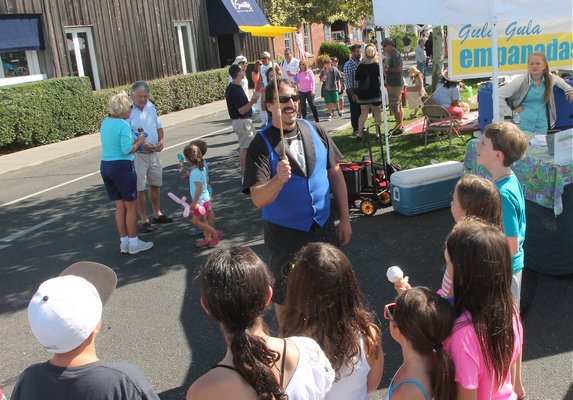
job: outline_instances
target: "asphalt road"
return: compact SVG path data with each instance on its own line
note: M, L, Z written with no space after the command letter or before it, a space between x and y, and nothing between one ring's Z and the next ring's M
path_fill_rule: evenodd
M28 365L46 360L49 356L39 347L28 328L26 307L34 291L43 280L54 276L71 263L82 260L92 260L111 266L118 275L118 287L104 310L104 326L97 340L98 353L101 359L134 363L143 370L163 399L182 399L191 382L219 361L224 354L224 345L217 324L203 313L198 303L198 292L194 280L196 271L213 249L197 249L189 234L190 224L181 217L179 206L169 200L165 194L170 191L180 195L187 193L187 182L178 176L176 155L190 139L203 136L209 145L208 155L218 228L226 231L220 246L247 245L264 258L268 255L262 241L260 214L240 191L240 176L237 165L238 151L235 137L225 114L181 124L166 131L167 148L161 155L165 167L162 209L177 218L173 224L158 226L155 232L142 237L155 242L155 249L134 256L120 255L113 220L113 205L106 197L99 174L99 151L87 153L36 167L0 175L0 205L46 189L42 194L0 209L3 228L0 237L0 385L10 394L19 373ZM384 305L392 300L396 294L384 275L388 266L400 265L410 277L411 283L438 288L443 267L442 252L444 239L453 223L448 209L414 217L402 217L388 208L369 218L353 213L353 241L344 249L354 266L362 289L370 305L380 316ZM524 276L525 334L524 361L524 379L529 399L573 399L573 356L573 277L550 277L525 270ZM402 361L399 347L392 339L382 318L385 366L382 384L370 399L384 399L389 382ZM349 122L346 116L323 125L330 130ZM273 326L273 318L270 312L267 320ZM73 183L57 186L75 179Z

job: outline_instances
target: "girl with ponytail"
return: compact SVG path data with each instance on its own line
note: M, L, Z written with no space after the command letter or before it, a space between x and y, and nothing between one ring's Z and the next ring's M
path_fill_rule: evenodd
M454 365L448 354L442 346L442 342L449 336L455 320L455 315L447 300L425 287L416 287L399 293L396 302L384 306L384 317L390 321L389 327L391 335L401 346L404 362L395 374L390 384L388 393L387 400L456 400L456 388L454 380Z
M270 336L261 317L272 299L272 278L265 264L253 251L245 247L236 247L216 252L209 258L197 277L201 287L201 305L205 312L219 322L227 347L226 355L218 364L192 384L187 393L187 400L237 399L293 400L300 399L323 399L334 381L334 372L328 360L316 342L309 338L293 337L283 339Z

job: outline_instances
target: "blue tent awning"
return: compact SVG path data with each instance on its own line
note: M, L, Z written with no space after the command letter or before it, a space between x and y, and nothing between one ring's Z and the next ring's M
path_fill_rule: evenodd
M25 15L20 14L16 15L4 15L0 16L0 52L16 52L28 50L35 50L43 48L42 32L41 28L40 15Z
M239 26L260 26L269 24L268 20L260 8L255 0L210 0L206 2L207 4L207 9L209 24L209 35L214 36L236 33L241 32Z

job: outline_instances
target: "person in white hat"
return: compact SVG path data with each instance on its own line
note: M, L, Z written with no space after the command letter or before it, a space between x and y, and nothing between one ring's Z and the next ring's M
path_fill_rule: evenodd
M246 57L242 55L238 55L235 59L232 64L233 65L238 65L246 72L248 61ZM241 86L247 97L249 97L248 80L245 74L245 76L241 81ZM228 84L230 84L233 80L233 79L229 74L228 76Z
M97 400L118 399L144 399L155 400L159 398L152 386L141 371L135 366L124 363L112 363L99 360L96 353L95 338L100 331L103 305L108 300L116 286L117 280L115 272L106 266L95 262L83 261L71 265L58 276L42 283L30 301L28 308L28 319L33 334L39 343L49 352L53 354L49 361L32 365L21 374L15 386L11 400L37 400L88 399Z
M271 56L269 52L263 51L259 57L262 63L260 67L260 72L262 79L262 83L264 89L269 83L267 77L267 70L274 67L274 63L271 59ZM262 99L263 96L261 96L258 101L258 105L257 107L259 111L260 118L263 126L267 125L268 121L268 116L267 111L264 106L263 108Z

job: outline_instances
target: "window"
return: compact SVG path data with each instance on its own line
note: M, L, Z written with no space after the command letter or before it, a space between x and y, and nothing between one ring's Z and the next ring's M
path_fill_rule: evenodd
M0 70L0 78L6 78L26 76L41 74L36 51L21 51L19 52L14 52L0 53L0 58L2 63L2 67Z
M324 37L324 41L327 42L331 41L331 29L330 25L326 24L323 27Z
M176 22L175 26L177 33L178 42L180 53L182 69L182 73L185 74L192 72L196 72L196 67L194 50L192 38L191 27L191 22Z
M92 87L97 90L101 88L96 60L95 48L90 27L81 27L77 28L65 28L66 36L67 48L70 58L72 69L73 76L85 76L89 77L92 83Z
M308 53L313 53L312 48L311 29L311 25L309 24L304 24L303 29L304 27L304 35L305 51Z
M332 31L332 40L336 42L343 43L344 43L345 39L345 33L342 29L341 31Z
M285 41L285 48L289 48L294 52L295 49L293 41L293 37L292 33L287 33L284 35Z

